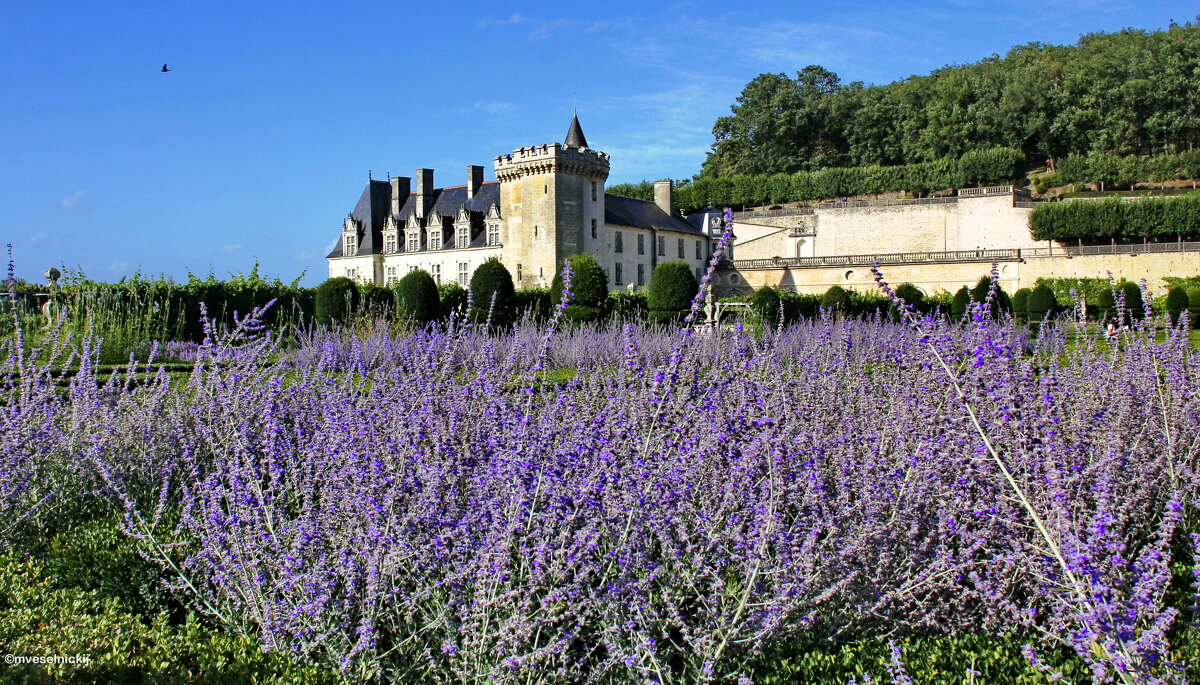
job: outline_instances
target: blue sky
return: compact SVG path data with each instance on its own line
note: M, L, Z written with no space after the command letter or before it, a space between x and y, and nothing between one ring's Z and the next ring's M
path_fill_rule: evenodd
M590 145L612 154L611 183L693 175L705 157L715 118L725 114L744 84L763 71L793 73L809 64L822 64L848 81L886 83L948 64L970 62L1027 42L1074 43L1080 34L1129 27L1154 29L1195 18L1197 6L1190 2L1075 0L1010 3L934 0L923 3L762 1L753 3L479 3L304 3L211 2L11 3L0 15L0 89L1 242L13 243L18 277L40 281L44 268L62 265L102 281L135 273L172 276L247 273L257 258L264 274L314 285L325 278L325 255L371 172L378 178L434 167L436 186L462 184L467 164L484 164L490 181L492 158L522 146L563 139L575 102Z

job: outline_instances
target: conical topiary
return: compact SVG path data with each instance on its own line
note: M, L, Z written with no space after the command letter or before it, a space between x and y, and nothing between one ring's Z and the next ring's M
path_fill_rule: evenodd
M648 291L648 317L651 322L665 323L684 320L698 289L698 284L690 266L686 262L672 261L658 264L653 271Z
M1189 298L1187 293L1182 287L1171 287L1168 291L1166 299L1166 308L1172 325L1177 325L1181 317L1189 309Z
M1192 328L1200 328L1200 288L1192 288L1187 291L1189 302L1189 312Z
M490 309L490 323L498 325L506 325L514 319L513 304L515 290L511 275L498 258L493 257L488 259L475 269L470 282L470 291L473 299L472 318L479 323L488 319Z
M1126 281L1120 284L1119 288L1124 295L1125 307L1127 315L1134 319L1141 319L1144 315L1144 311L1141 288L1135 283Z
M314 309L314 315L317 323L328 326L345 322L351 312L357 309L359 302L359 293L356 283L351 279L344 277L336 277L329 279L317 286L315 294Z
M577 321L592 321L600 318L603 313L603 307L608 295L607 276L604 270L592 255L578 254L567 258L572 267L571 301L564 315L569 319ZM561 303L563 294L563 283L561 271L553 279L551 286L551 301L555 304Z
M424 270L418 269L410 272L400 279L394 289L397 316L410 319L419 324L426 324L441 318L441 306L438 288L431 275Z
M1027 310L1030 321L1038 322L1048 317L1052 317L1058 312L1058 304L1053 291L1044 283L1034 288L1028 297Z
M959 320L963 319L966 313L970 300L970 292L967 286L963 286L954 295L951 305L951 310L952 318Z
M1013 314L1018 321L1023 322L1028 319L1028 300L1032 291L1028 288L1020 288L1013 294L1011 302Z

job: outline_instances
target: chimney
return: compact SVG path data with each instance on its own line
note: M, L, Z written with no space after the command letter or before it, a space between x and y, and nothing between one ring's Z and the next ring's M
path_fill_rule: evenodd
M673 215L673 181L669 179L654 181L654 201L657 206L669 215Z
M411 192L411 178L398 176L390 178L391 184L391 213L394 217L399 214L402 208Z
M467 200L472 199L482 185L483 181L484 168L481 166L467 165Z
M432 207L434 199L433 195L434 187L433 170L421 168L416 170L416 175L417 183L415 195L416 195L416 209L418 217L424 219Z

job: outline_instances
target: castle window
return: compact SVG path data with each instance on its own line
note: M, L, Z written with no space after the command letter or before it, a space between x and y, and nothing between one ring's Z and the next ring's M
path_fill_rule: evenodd
M467 285L469 281L468 270L468 263L464 262L460 262L458 265L458 283L461 285Z
M431 275L437 285L441 285L441 275L440 264L432 264L431 267Z
M614 265L614 285L623 285L623 264L620 262L616 262Z
M678 258L683 259L685 256L685 241L681 237L678 241L678 248L677 250Z
M357 250L357 236L352 234L350 235L346 235L344 239L344 246L343 251L344 255L349 256L356 254Z
M358 272L357 268L347 268L346 273L346 277L352 279L357 279Z
M409 266L409 273L411 273L417 270L418 269L417 265L414 264Z
M639 263L637 266L637 285L641 286L645 284L645 264Z
M591 197L592 201L597 201L597 183L592 181L591 186Z
M391 285L395 284L398 280L396 273L397 269L395 266L387 267L387 284Z
M534 226L534 231L533 233L534 237L538 237L539 230L537 225Z
M396 252L396 248L397 240L396 236L390 234L385 237L385 252L390 253Z
M657 236L657 254L660 256L665 256L665 236Z
M699 259L703 259L702 254L702 243L698 239L695 243L695 258L699 260Z
M458 248L466 248L470 246L470 231L469 226L463 226L458 229Z
M416 252L420 250L420 236L418 232L414 231L409 233L408 238L408 246L407 250L410 252Z
M591 235L592 239L597 239L597 221L593 218L591 221Z
M521 264L517 264L516 270L517 276L517 285L521 284L523 280L523 270Z
M500 245L499 235L500 229L499 224L488 224L487 245Z
M637 239L637 254L641 255L645 255L645 236L642 234L638 234Z
M623 240L621 231L614 231L614 253L623 253Z

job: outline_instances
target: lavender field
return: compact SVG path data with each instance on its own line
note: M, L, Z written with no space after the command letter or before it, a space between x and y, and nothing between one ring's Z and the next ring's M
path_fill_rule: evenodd
M397 335L379 331L314 332L285 349L251 320L197 347L190 376L171 376L151 362L116 374L92 373L93 343L77 358L69 341L52 338L39 350L15 340L3 351L0 462L0 552L19 559L41 539L108 515L161 575L160 589L211 625L354 682L677 683L811 682L825 655L865 641L896 647L874 661L829 663L827 673L846 682L909 682L930 654L902 650L905 640L975 637L981 655L954 659L933 682L1184 682L1200 673L1200 573L1200 361L1185 328L1155 331L1153 316L1109 342L1102 332L1064 322L1033 335L1009 321L991 322L981 310L966 324L930 317L898 323L824 316L779 330L706 332L610 324L595 328L526 323L506 331L456 323ZM1019 677L985 666L997 644L1024 646ZM57 369L76 366L69 383L56 381Z

